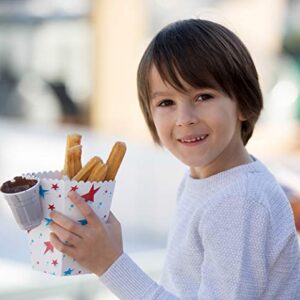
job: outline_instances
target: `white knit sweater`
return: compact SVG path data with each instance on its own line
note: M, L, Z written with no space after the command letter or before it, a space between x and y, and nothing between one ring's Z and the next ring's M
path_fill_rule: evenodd
M169 236L166 260L160 284L156 283L141 270L125 252L100 278L100 281L121 299L203 299L207 300L212 299L283 299L300 299L300 253L291 209L287 199L275 179L263 164L257 160L253 162L236 167L204 179L192 179L188 172L179 187L175 222Z

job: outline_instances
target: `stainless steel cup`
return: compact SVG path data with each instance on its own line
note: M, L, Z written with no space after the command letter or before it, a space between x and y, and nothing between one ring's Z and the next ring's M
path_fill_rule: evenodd
M39 192L39 188L40 180L37 178L34 179L38 181L36 184L27 190L15 193L6 193L1 191L8 203L12 211L14 217L20 228L24 230L30 230L39 225L43 219L42 206L40 201Z

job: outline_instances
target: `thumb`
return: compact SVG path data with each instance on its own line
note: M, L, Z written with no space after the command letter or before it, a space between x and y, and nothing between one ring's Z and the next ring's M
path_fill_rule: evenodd
M114 214L110 211L110 212L107 222L109 224L119 223L118 219L116 218Z

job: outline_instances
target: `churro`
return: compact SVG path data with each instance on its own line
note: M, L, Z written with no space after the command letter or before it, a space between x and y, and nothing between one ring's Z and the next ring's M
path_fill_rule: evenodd
M68 172L67 176L70 178L72 178L82 169L81 158L82 147L81 145L77 145L68 149L67 154L67 168Z
M97 163L102 161L100 157L96 156L95 156L91 158L82 168L73 178L72 176L72 180L81 181L86 181L88 178L90 174L93 169L97 164Z
M82 144L81 143L81 135L79 134L73 133L75 134L69 134L67 137L66 147L65 156L64 168L63 173L71 178L69 175L68 166L68 162L69 164L70 158L67 156L69 155L68 152L69 149L74 146Z
M108 168L105 180L109 181L110 180L115 180L116 175L120 166L124 156L126 152L126 144L122 142L116 142L113 147L106 163L108 167Z
M107 172L108 168L106 164L103 164L103 162L98 162L94 168L93 169L91 173L88 178L88 181L97 181L95 182L103 181L105 179Z
M97 182L107 180L107 181L114 180L120 167L121 163L126 152L126 144L122 142L116 142L113 147L110 153L106 163L104 164L100 157L96 156L92 157L82 168L81 157L82 153L81 138L81 134L74 133L67 136L66 148L65 157L64 168L63 173L73 180L80 181L95 181Z

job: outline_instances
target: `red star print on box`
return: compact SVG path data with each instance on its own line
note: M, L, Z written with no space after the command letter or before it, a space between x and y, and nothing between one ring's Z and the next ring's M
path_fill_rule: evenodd
M94 202L94 196L96 192L100 189L100 187L96 189L94 189L94 184L93 184L90 190L87 194L82 195L81 197L85 199L86 203L87 202L89 201Z
M54 252L54 250L53 246L50 241L44 242L45 246L46 244L46 250L45 248L44 254L45 254L50 250L52 252Z
M76 184L75 186L71 186L70 192L71 191L75 191L79 188L78 187Z
M52 184L51 190L52 189L57 190L59 188L58 185L59 184Z
M49 203L48 208L49 210L53 211L55 209L55 205L53 204L50 205Z
M52 261L52 265L56 266L58 264L57 259L53 259Z

